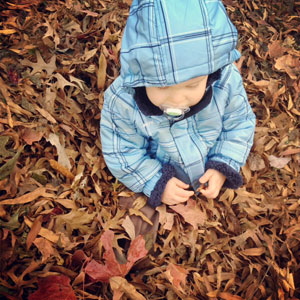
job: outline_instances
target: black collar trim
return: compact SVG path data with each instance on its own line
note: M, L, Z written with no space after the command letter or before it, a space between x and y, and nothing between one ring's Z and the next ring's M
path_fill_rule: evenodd
M147 95L145 87L135 87L135 100L138 107L145 116L159 116L164 115L160 108L154 105L149 99ZM212 97L212 84L216 81L220 79L221 75L222 69L219 70L209 75L207 80L206 91L201 101L200 101L195 105L191 107L189 112L185 114L184 119L189 117L197 113L203 109L208 106L211 101Z

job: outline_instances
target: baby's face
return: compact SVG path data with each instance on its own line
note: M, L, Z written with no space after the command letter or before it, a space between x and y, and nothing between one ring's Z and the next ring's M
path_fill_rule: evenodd
M206 89L206 85L208 76L200 76L176 85L163 87L146 87L146 92L148 97L152 103L162 109L167 107L174 108L182 108L180 109L188 108L200 102L204 94Z

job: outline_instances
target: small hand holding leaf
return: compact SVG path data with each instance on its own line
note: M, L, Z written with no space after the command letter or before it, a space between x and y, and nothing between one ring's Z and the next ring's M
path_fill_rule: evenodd
M225 182L226 178L223 174L216 170L212 169L208 169L204 174L199 180L200 184L201 184L199 189L197 190L201 193L206 197L209 198L216 198L219 194L220 190Z

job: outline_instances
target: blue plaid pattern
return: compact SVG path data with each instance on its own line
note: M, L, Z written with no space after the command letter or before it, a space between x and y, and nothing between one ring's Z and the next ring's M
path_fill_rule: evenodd
M238 59L240 55L236 49L237 37L237 31L229 19L221 1L215 0L135 0L132 5L122 41L121 58L121 75L124 81L124 85L132 87L143 86L163 86L176 84L198 76L210 74L224 66Z
M105 99L101 115L101 132L102 150L106 163L112 174L133 191L150 195L161 175L162 166L167 163L182 169L189 179L194 189L199 187L199 177L204 174L206 161L211 160L225 163L237 171L245 162L252 146L255 123L255 117L249 104L242 82L241 75L233 63L240 55L236 49L237 31L228 18L221 1L211 0L134 0L123 36L121 54L121 73L105 93ZM209 74L223 67L221 78L214 83L212 101L208 106L195 115L171 124L165 116L146 116L141 113L134 99L134 87L143 86L160 86L177 84L195 77Z

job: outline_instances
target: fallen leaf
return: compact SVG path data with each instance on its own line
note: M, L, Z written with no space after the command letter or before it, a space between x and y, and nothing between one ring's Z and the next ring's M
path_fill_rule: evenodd
M109 281L111 288L114 292L113 300L117 300L121 299L122 295L125 294L129 299L136 300L145 300L147 299L135 290L137 289L124 278L118 276L114 276L109 279Z
M67 168L59 164L59 163L52 159L50 159L49 162L51 167L57 171L61 174L70 179L71 180L73 180L75 177Z
M6 177L10 175L13 170L20 155L23 150L23 146L14 156L14 157L9 160L3 165L0 168L0 180L2 180Z
M165 274L167 278L172 284L176 289L185 294L184 288L185 288L186 283L186 279L188 272L187 270L181 267L171 263L169 263L166 271Z
M186 205L182 204L177 205L173 206L170 206L170 208L182 216L186 222L190 224L196 229L198 228L198 225L204 225L206 218L205 214L203 213L197 205L195 200L191 199L189 199Z
M30 231L29 232L26 241L27 250L29 250L30 247L32 243L36 238L39 233L40 230L42 226L42 220L43 218L40 214L34 221Z
M164 205L162 205L156 208L156 209L159 213L159 223L162 224L163 228L166 230L172 230L174 223L174 217L175 215L166 211L166 206Z
M264 247L261 247L257 248L252 248L246 249L240 252L242 255L249 256L259 256L263 254L264 252L265 254L265 249Z
M7 199L0 202L1 205L8 205L23 204L31 202L42 196L45 197L49 196L52 197L52 194L46 192L46 188L42 187L41 187L29 193L23 195L19 197L12 199Z
M269 50L268 52L271 58L277 58L283 56L286 50L282 45L282 41L276 40L269 44L268 46Z
M86 273L93 281L97 281L108 282L111 277L118 276L124 277L131 269L135 262L146 256L147 252L148 252L145 248L145 240L141 235L136 238L131 243L128 252L127 263L123 264L119 264L115 256L113 248L114 233L110 230L104 232L101 238L105 252L103 257L105 261L104 265L99 263L94 260L88 263L85 269Z
M21 64L25 66L28 66L32 68L30 75L33 75L37 73L41 73L44 69L46 71L48 75L52 75L54 71L58 70L57 69L56 64L56 57L54 54L51 58L49 62L50 63L46 63L42 57L39 51L36 51L37 62L35 63L28 60L27 59L21 60Z
M283 156L287 156L300 153L300 148L295 148L297 149L288 149L282 152L281 155Z
M55 134L51 132L46 140L56 147L58 156L58 163L69 170L71 169L71 164L69 159L66 153L66 151L63 145L60 141L58 135Z
M31 145L35 142L40 141L43 136L43 132L39 132L29 128L25 128L21 136L25 142L30 145Z
M53 246L53 244L46 239L42 237L40 237L34 239L33 243L41 253L42 255L42 262L46 262L48 258L49 258L54 255L57 256L58 254L56 250Z
M277 70L281 71L285 71L290 77L292 79L297 79L297 74L299 74L300 68L300 62L299 58L297 58L289 54L279 57L276 61L276 62L274 66Z
M77 299L73 290L70 284L70 280L67 276L63 275L59 275L57 276L49 276L45 278L40 278L38 281L38 290L33 293L29 295L28 300L55 300L53 299L62 300L77 300Z
M218 295L221 299L228 300L244 300L243 298L237 295L233 295L227 292L222 292L218 293Z
M0 36L1 34L5 35L9 35L17 32L15 31L17 30L11 29L4 29L0 30Z
M268 156L269 161L271 166L279 169L283 168L291 161L291 157L277 157L273 155L269 155L271 156Z
M255 153L250 153L249 158L248 156L248 161L249 167L251 171L259 171L265 168L265 164L264 161L259 154Z
M127 215L123 222L122 221L122 226L125 230L129 236L131 240L134 240L135 236L135 228L133 223L128 215Z
M99 58L99 67L97 75L97 85L98 89L103 89L105 85L106 78L106 74L107 64L106 59L102 51L101 54Z
M96 212L88 213L88 211L86 210L71 210L69 213L56 216L56 221L55 226L56 232L64 232L65 227L67 231L70 236L71 236L73 231L78 229L82 234L87 233L91 233L92 231L91 227L87 225L90 224L93 220L96 214Z

